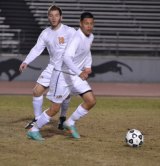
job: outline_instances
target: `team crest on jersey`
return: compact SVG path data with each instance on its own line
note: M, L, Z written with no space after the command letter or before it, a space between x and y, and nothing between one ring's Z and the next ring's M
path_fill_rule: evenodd
M58 37L59 43L60 44L64 44L64 37Z

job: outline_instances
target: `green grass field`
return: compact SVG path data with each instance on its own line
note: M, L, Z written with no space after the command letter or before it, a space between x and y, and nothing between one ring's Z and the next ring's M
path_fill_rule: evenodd
M31 140L26 137L26 131L24 128L27 122L33 118L32 103L32 96L5 96L1 95L0 100L0 166L136 166L160 166L160 100L157 98L135 98L101 97L97 97L97 105L92 109L88 115L77 122L77 127L82 139L78 140L78 141L68 137L65 132L57 130L58 115L46 126L42 129L41 133L47 139L43 142L38 142ZM135 128L140 130L143 132L145 141L142 147L138 148L132 148L126 145L124 140L127 129ZM76 107L82 100L78 97L73 97L71 101L67 116L73 112ZM44 110L50 105L49 101L45 99Z

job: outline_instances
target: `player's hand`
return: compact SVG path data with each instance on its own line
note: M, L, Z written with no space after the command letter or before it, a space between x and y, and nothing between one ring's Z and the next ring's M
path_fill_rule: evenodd
M87 74L91 74L92 73L92 69L90 68L85 68L84 70Z
M19 71L22 72L27 68L27 64L26 63L22 63L19 68Z
M83 70L79 76L82 80L86 80L88 77L88 76L87 72L84 71Z

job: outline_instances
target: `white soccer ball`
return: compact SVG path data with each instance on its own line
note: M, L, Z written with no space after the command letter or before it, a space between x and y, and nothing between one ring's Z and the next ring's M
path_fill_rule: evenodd
M144 135L141 133L142 132L136 129L130 129L126 134L125 139L126 143L130 146L133 147L137 147L141 146L144 142Z

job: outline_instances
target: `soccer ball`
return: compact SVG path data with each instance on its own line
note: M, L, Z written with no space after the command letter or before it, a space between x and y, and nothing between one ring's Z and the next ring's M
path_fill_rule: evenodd
M126 133L125 140L128 145L132 147L138 147L142 145L144 141L144 136L143 135L139 130L135 129L132 129L130 130Z

